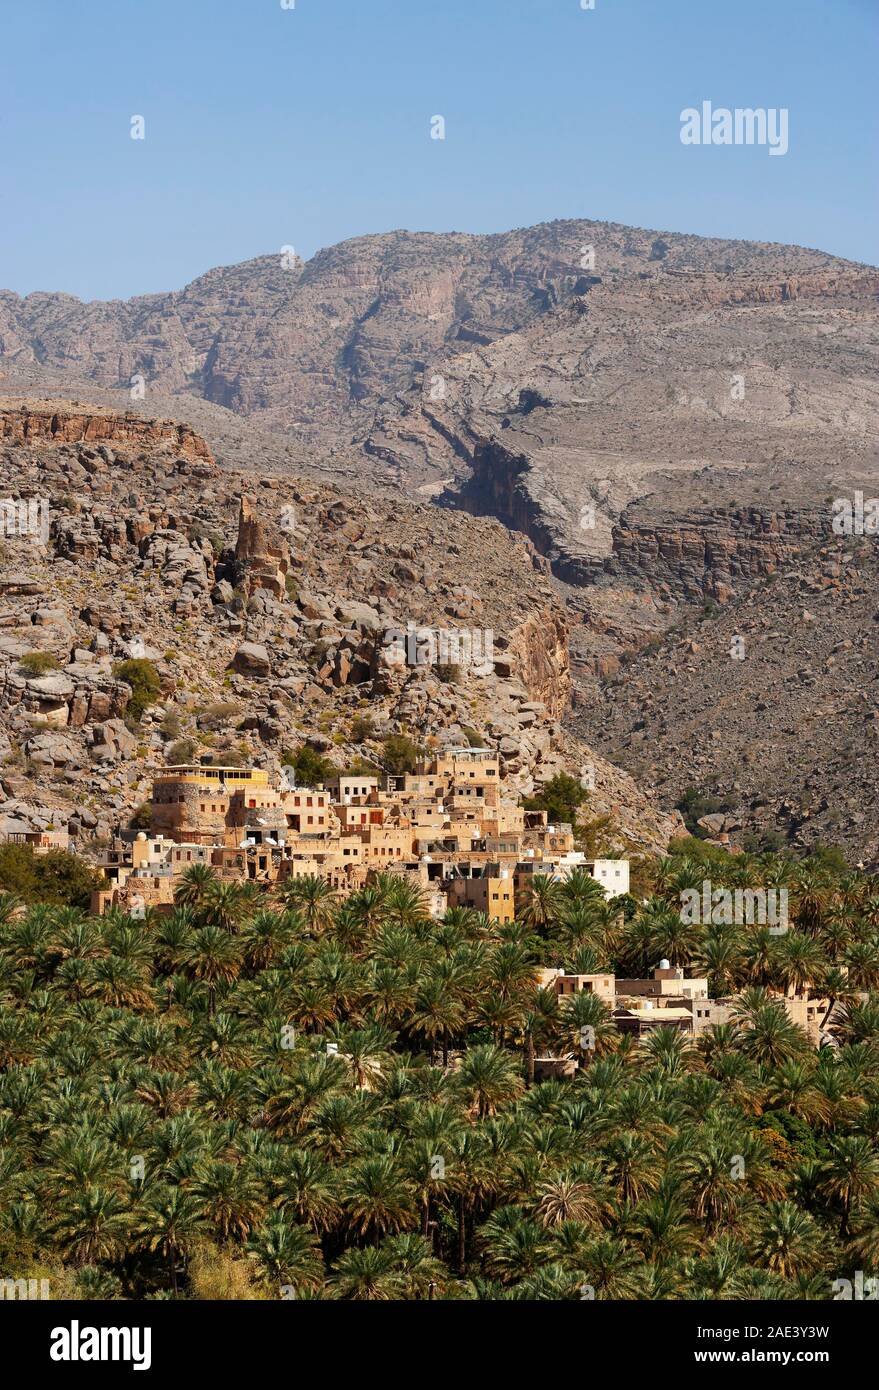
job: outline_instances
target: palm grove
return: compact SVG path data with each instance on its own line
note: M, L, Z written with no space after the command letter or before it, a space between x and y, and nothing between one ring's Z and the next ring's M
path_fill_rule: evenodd
M273 890L219 880L201 865L186 872L173 913L136 920L0 895L0 1278L48 1278L53 1297L312 1299L829 1299L835 1279L879 1271L879 903L874 881L826 858L728 856L689 839L639 867L637 896L609 902L582 871L559 883L537 877L521 921L504 927L461 908L433 921L412 884L389 875L340 902L322 880L302 877ZM536 964L641 976L662 958L709 975L711 994L740 993L736 1017L693 1042L663 1027L640 1045L619 1035L604 1004L588 993L559 998L536 985ZM792 927L779 936L761 927L681 922L680 897L709 871L716 885L789 887ZM813 1050L771 991L826 994L830 1045ZM571 1050L580 1058L575 1080L534 1083L534 1055Z

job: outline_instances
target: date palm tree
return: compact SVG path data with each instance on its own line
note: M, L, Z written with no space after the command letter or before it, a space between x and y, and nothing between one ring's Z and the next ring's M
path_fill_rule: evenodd
M401 927L411 928L428 919L429 915L425 896L419 886L401 876L383 876L382 889L384 897L384 915L389 922Z
M495 1115L500 1108L514 1100L523 1088L523 1083L511 1055L493 1044L484 1044L469 1049L462 1060L455 1079L458 1090L480 1119Z
M543 1266L549 1263L553 1252L553 1245L545 1226L523 1215L515 1206L505 1206L495 1213L480 1230L480 1238L485 1254L485 1262L488 1272L495 1275L504 1283L513 1283L531 1277Z
M220 984L229 984L237 978L241 967L241 951L238 942L221 925L211 924L195 930L180 954L180 963L193 979L202 982L208 987L209 1015L215 1014L217 989Z
M810 1272L816 1265L821 1253L821 1237L813 1218L791 1201L769 1201L760 1215L753 1242L754 1250L766 1268L786 1279L792 1279L799 1275Z
M842 1135L830 1142L830 1156L823 1165L822 1186L825 1193L841 1210L840 1235L846 1238L850 1233L851 1212L858 1203L870 1201L879 1190L879 1154L866 1135Z
M129 1225L129 1219L125 1201L112 1189L99 1186L89 1186L70 1191L65 1195L63 1205L52 1227L52 1232L70 1259L79 1267L116 1258L124 1248Z
M527 886L525 896L525 902L521 915L524 923L544 935L561 921L566 906L561 884L556 880L546 875L534 874Z
M831 1107L816 1082L814 1069L805 1060L798 1058L788 1058L773 1069L767 1083L765 1100L768 1108L785 1110L789 1113L798 1116L811 1124L826 1124L831 1116Z
M580 1068L587 1067L594 1059L617 1047L620 1040L618 1031L612 1021L608 1006L596 995L584 990L563 996L559 1008L559 1034L565 1046L574 1049Z
M175 890L174 899L178 906L199 909L203 906L209 892L218 881L216 872L210 865L199 863L191 866L184 871Z
M809 937L798 931L788 931L779 941L775 954L773 966L776 979L794 997L803 995L824 975L827 965L820 943L813 937Z
M246 1241L251 1232L265 1216L266 1200L262 1184L245 1165L224 1161L208 1164L192 1183L191 1193L198 1206L202 1220L216 1232L221 1243L227 1243L233 1240Z
M633 1206L647 1197L657 1189L661 1180L662 1167L656 1145L644 1135L629 1131L625 1131L612 1135L605 1148L609 1179L616 1189L619 1200L624 1206Z
M178 1275L183 1270L202 1227L201 1211L197 1198L183 1187L162 1184L139 1209L133 1225L134 1242L137 1246L160 1255L168 1267L173 1292L176 1296L179 1290Z
M652 1196L637 1207L633 1213L631 1230L646 1258L658 1267L677 1264L693 1254L700 1244L700 1237L680 1188L672 1181L668 1181Z
M851 986L857 990L875 991L879 986L879 947L875 938L869 940L855 942L845 951L843 960Z
M369 1245L364 1248L355 1247L346 1251L336 1262L332 1284L333 1296L337 1299L359 1301L389 1301L402 1299L406 1285L404 1275L400 1268L393 1249L387 1242L380 1245Z
M742 1174L747 1174L747 1161L737 1150L734 1143L724 1134L709 1133L700 1137L697 1143L681 1155L679 1166L681 1188L696 1219L702 1223L707 1234L714 1235L721 1227L734 1225L737 1212L744 1195Z
M610 1208L608 1189L595 1165L579 1164L541 1181L534 1190L534 1215L544 1227L555 1228L572 1221L596 1228L609 1214Z
M623 1241L606 1234L595 1239L584 1251L581 1266L582 1287L588 1288L595 1300L611 1300L630 1299L636 1296L644 1267L643 1257Z
M555 989L540 987L532 992L527 1004L523 1021L523 1031L525 1043L526 1067L526 1083L529 1087L534 1084L535 1074L536 1048L549 1044L559 1031L559 1015L558 996Z
M879 1198L872 1196L860 1205L852 1212L852 1234L850 1248L855 1259L868 1269L873 1270L879 1269Z
M763 1065L776 1066L804 1051L807 1044L805 1034L789 1019L782 1003L767 997L753 998L744 995L734 1011L734 1018L741 1020L744 1029L741 1042L742 1049L746 1056Z
M414 1189L395 1160L386 1155L358 1159L348 1168L341 1195L350 1229L361 1238L374 1238L412 1227L416 1221Z
M336 896L335 891L326 880L316 875L308 874L288 880L281 885L279 892L286 907L295 909L301 916L309 932L313 935L318 935L330 925L333 919Z
M284 1157L283 1169L277 1180L277 1203L281 1210L300 1223L306 1224L317 1234L327 1231L337 1223L341 1209L338 1195L339 1183L337 1170L320 1154L310 1149L286 1149Z
M243 920L255 904L250 884L237 881L215 880L207 886L198 910L199 919L207 926L213 926L230 933L236 933L240 930Z
M426 980L418 991L408 1025L409 1031L424 1038L429 1044L431 1065L434 1061L435 1045L439 1038L442 1042L442 1058L444 1067L448 1067L450 1040L463 1025L466 1016L463 1002L454 978L443 977L437 974Z
M247 1254L258 1265L262 1279L272 1288L278 1290L292 1288L297 1295L303 1291L314 1292L324 1284L324 1267L318 1243L313 1233L306 1228L290 1222L278 1211L269 1214L263 1224L252 1233L247 1243Z

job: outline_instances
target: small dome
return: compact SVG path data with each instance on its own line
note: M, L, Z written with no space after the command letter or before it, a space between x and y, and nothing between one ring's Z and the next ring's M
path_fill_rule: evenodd
M147 836L145 832L139 831L136 838L138 842L144 842L147 840Z
M661 959L659 964L659 968L663 970L668 970L670 967L670 962L666 958Z

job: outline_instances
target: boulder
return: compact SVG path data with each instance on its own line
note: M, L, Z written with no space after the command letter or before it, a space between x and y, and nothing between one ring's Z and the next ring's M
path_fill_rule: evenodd
M76 749L70 740L56 733L41 733L27 740L24 747L25 755L30 762L45 767L62 767L77 759Z
M271 662L266 647L259 643L244 641L238 648L229 664L229 668L246 675L258 677L268 677L271 673Z

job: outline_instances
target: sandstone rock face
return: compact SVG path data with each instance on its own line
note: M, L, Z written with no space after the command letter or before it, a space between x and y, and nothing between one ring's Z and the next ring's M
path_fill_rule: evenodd
M523 684L531 695L540 702L553 718L561 718L567 710L571 691L571 677L569 661L567 628L562 615L556 610L549 609L531 616L511 632L505 668L518 672Z
M698 603L709 597L722 604L752 581L776 574L794 561L803 550L828 536L830 518L827 505L776 510L769 505L715 507L656 515L656 505L640 503L625 511L613 532L613 553L603 566L604 575L639 577L681 602Z
M107 440L139 447L150 447L160 444L169 444L182 456L213 465L214 459L208 445L188 425L168 420L151 420L139 418L133 413L122 416L94 405L84 407L75 402L57 401L36 401L24 403L0 397L0 443L25 445L43 442L101 444Z
M122 720L112 719L93 727L90 754L92 761L110 763L117 762L134 754L138 741Z
M278 597L282 597L285 590L285 581L289 568L289 548L275 528L271 528L274 534L270 535L268 524L258 516L254 502L250 497L242 496L240 505L238 533L235 551L235 561L246 584L248 597L259 589L264 589Z

